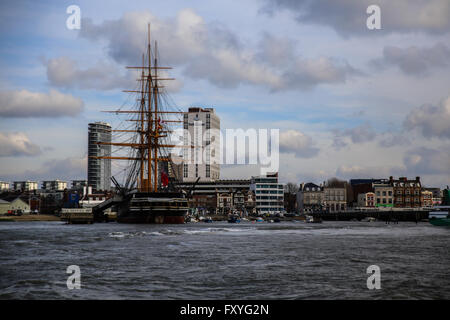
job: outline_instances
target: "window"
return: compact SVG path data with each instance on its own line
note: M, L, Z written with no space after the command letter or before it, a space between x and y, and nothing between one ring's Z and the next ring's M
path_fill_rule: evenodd
M186 178L188 177L188 166L189 165L185 164L183 166L183 177Z
M206 166L206 177L209 178L210 176L210 166L208 163Z
M196 164L195 171L195 177L198 177L198 164Z

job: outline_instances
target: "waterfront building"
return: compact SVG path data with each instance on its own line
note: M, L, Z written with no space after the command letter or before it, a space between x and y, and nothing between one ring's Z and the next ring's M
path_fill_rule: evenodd
M83 189L83 188L88 186L88 184L87 180L73 180L72 182L71 189Z
M375 196L375 207L387 207L391 208L394 207L394 188L388 183L375 183L373 185Z
M324 182L324 197L323 204L326 211L331 213L336 212L343 212L347 210L347 182L339 181L334 181L326 184Z
M422 207L421 196L421 186L420 177L416 177L416 179L412 180L408 180L407 177L400 177L397 181L391 176L389 180L389 184L393 187L394 197L394 207L399 208L418 208Z
M254 191L256 204L255 207L257 214L269 214L280 213L284 211L284 188L283 184L278 183L278 173L269 173L265 176L255 176L251 178L250 190Z
M29 199L24 196L20 196L16 194L14 195L9 195L5 197L2 197L0 201L0 214L5 214L9 212L10 211L19 211L23 213L29 213L30 211Z
M442 204L442 197L441 190L440 188L436 188L432 187L430 188L423 188L423 190L432 192L432 206L438 206Z
M353 205L354 206L360 206L358 205L359 195L361 194L365 194L370 192L374 192L373 184L387 183L388 179L382 179L378 178L376 179L372 178L370 179L350 179L350 190L351 190L350 194L347 194L347 201L348 203Z
M188 109L188 112L184 114L184 118L183 122L184 126L184 145L190 145L194 148L183 148L183 171L182 182L196 181L200 176L200 181L212 181L220 179L220 119L215 113L213 108L204 108L194 107Z
M232 193L230 192L219 192L221 193L217 193L217 209L219 214L228 214L233 213L233 208Z
M56 179L57 180L54 180L42 181L42 189L48 191L46 190L57 191L62 191L67 188L67 182Z
M97 142L111 142L111 127L108 123L100 122L96 122L94 123L89 123L88 128L88 186L90 186L97 191L104 190L102 191L111 190L111 159L98 159L94 157L111 156L111 145L101 145Z
M199 181L196 185L193 181L187 182L180 182L176 184L178 188L182 189L187 193L192 191L192 196L189 200L189 206L192 208L199 209L200 213L211 214L220 213L218 203L218 195L228 193L235 196L232 197L233 201L230 204L230 209L236 210L245 214L252 213L255 205L254 200L254 194L250 190L250 179L245 180L223 179L224 180L208 181ZM244 204L242 208L242 198L244 202Z
M298 213L305 214L316 212L322 210L324 195L323 187L310 182L308 183L301 183L299 189L297 193L297 199Z
M28 181L14 181L13 184L13 190L16 191L33 191L38 189L38 184L36 181L32 181L26 180Z
M373 192L368 192L366 193L359 193L358 196L357 206L360 208L371 208L375 207L375 193Z
M3 215L8 213L11 209L11 205L8 201L1 199L0 200L0 215Z
M432 207L433 205L433 192L428 190L422 190L422 206L425 207Z
M0 192L9 191L10 187L10 183L8 182L0 181Z

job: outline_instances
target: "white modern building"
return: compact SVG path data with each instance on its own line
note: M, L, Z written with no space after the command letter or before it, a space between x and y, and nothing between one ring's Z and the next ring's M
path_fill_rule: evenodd
M189 182L197 180L199 176L201 181L214 181L220 178L220 120L213 108L205 108L193 107L188 109L188 112L184 114L184 136L184 145L189 147L183 147L183 182Z
M89 123L88 128L88 185L97 191L104 190L102 191L111 190L111 159L97 159L94 157L111 156L111 145L101 145L97 142L111 142L111 127L108 123L100 122L93 123Z
M58 191L62 191L67 188L67 182L57 179L55 180L42 181L42 189L45 190Z
M34 181L30 181L29 180L25 181L14 181L13 184L13 190L16 191L33 191L38 189L38 182Z
M0 181L0 192L7 191L9 191L10 187L10 183L8 182Z
M284 211L284 188L283 184L278 183L278 173L269 173L265 176L255 176L251 178L250 190L254 192L255 196L256 206L256 212L259 214L269 214L280 213Z

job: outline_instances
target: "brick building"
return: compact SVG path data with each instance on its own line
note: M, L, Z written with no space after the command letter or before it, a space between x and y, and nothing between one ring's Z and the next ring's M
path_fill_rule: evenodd
M415 179L408 180L407 177L400 177L397 181L391 176L389 180L389 184L393 187L394 197L394 208L417 208L422 207L422 200L420 176Z

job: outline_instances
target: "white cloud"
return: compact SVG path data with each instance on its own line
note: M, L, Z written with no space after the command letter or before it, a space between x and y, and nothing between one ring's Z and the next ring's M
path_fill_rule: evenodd
M333 130L334 135L333 142L333 146L338 149L347 146L349 142L349 140L353 143L363 143L372 141L376 138L377 134L372 128L370 124L362 124L356 127L348 129L337 129Z
M263 34L263 43L256 50L248 44L243 44L235 34L219 25L205 22L203 18L190 9L184 9L178 13L176 17L163 20L156 17L148 12L135 12L125 13L121 19L106 21L98 25L93 24L90 19L83 20L83 27L80 32L80 36L94 41L106 40L109 55L118 62L133 65L141 61L141 54L145 51L147 23L151 22L152 39L158 39L158 49L160 53L160 63L172 66L182 66L185 74L191 78L206 80L215 85L222 88L233 88L243 84L247 84L267 87L272 90L307 89L323 83L341 83L346 81L348 77L359 73L347 63L329 57L305 58L296 54L293 47L286 44L286 39ZM280 59L284 56L293 58L281 60L287 63L280 64ZM275 50L281 43L283 46L282 50Z
M418 129L424 136L429 138L433 137L450 138L450 96L447 99L441 102L439 106L426 105L413 109L407 116L404 122L404 127L408 130Z
M418 147L410 150L405 153L404 158L404 162L406 167L409 172L413 172L417 174L439 174L445 177L450 181L450 153L449 151L450 145L444 145L441 150L432 148L424 147Z
M54 179L60 179L68 181L79 179L86 179L87 175L87 157L69 157L65 158L51 159L43 162L41 166L35 169L26 169L20 172L15 173L13 172L0 172L2 179L11 181L16 180L24 180L28 179L40 181Z
M17 91L4 91L0 92L0 117L52 117L75 116L82 112L84 105L83 101L68 94L61 93L55 90L51 90L47 93L31 92L27 90L21 90Z
M28 137L25 133L19 132L9 132L4 133L0 132L0 157L19 156L33 156L38 155L42 152L40 147L30 141Z
M360 0L356 1L340 0L266 0L262 11L272 13L277 10L284 9L290 10L294 14L297 21L301 23L325 25L330 27L343 36L356 35L369 35L385 34L395 32L405 33L421 31L427 33L448 33L450 30L450 2L447 0L378 0L375 2L372 0ZM366 21L369 15L365 14L368 6L374 4L378 5L381 10L381 30L371 31L366 26Z
M296 157L303 158L310 158L315 156L319 153L319 149L313 146L313 142L311 137L299 131L293 130L289 130L280 132L279 142L280 152L289 153L294 153Z
M439 43L430 48L423 48L415 46L411 46L406 48L402 48L394 46L386 46L383 51L383 58L372 60L372 66L384 68L389 65L398 66L403 73L418 76L428 75L432 69L438 69L446 67L450 65L450 50L446 45Z
M50 83L55 86L68 88L73 87L84 89L97 89L106 90L118 88L128 88L135 85L137 77L136 72L119 72L117 65L114 65L100 62L93 66L85 69L80 69L76 62L67 57L58 57L60 58L50 59L45 62L47 69L47 76Z

